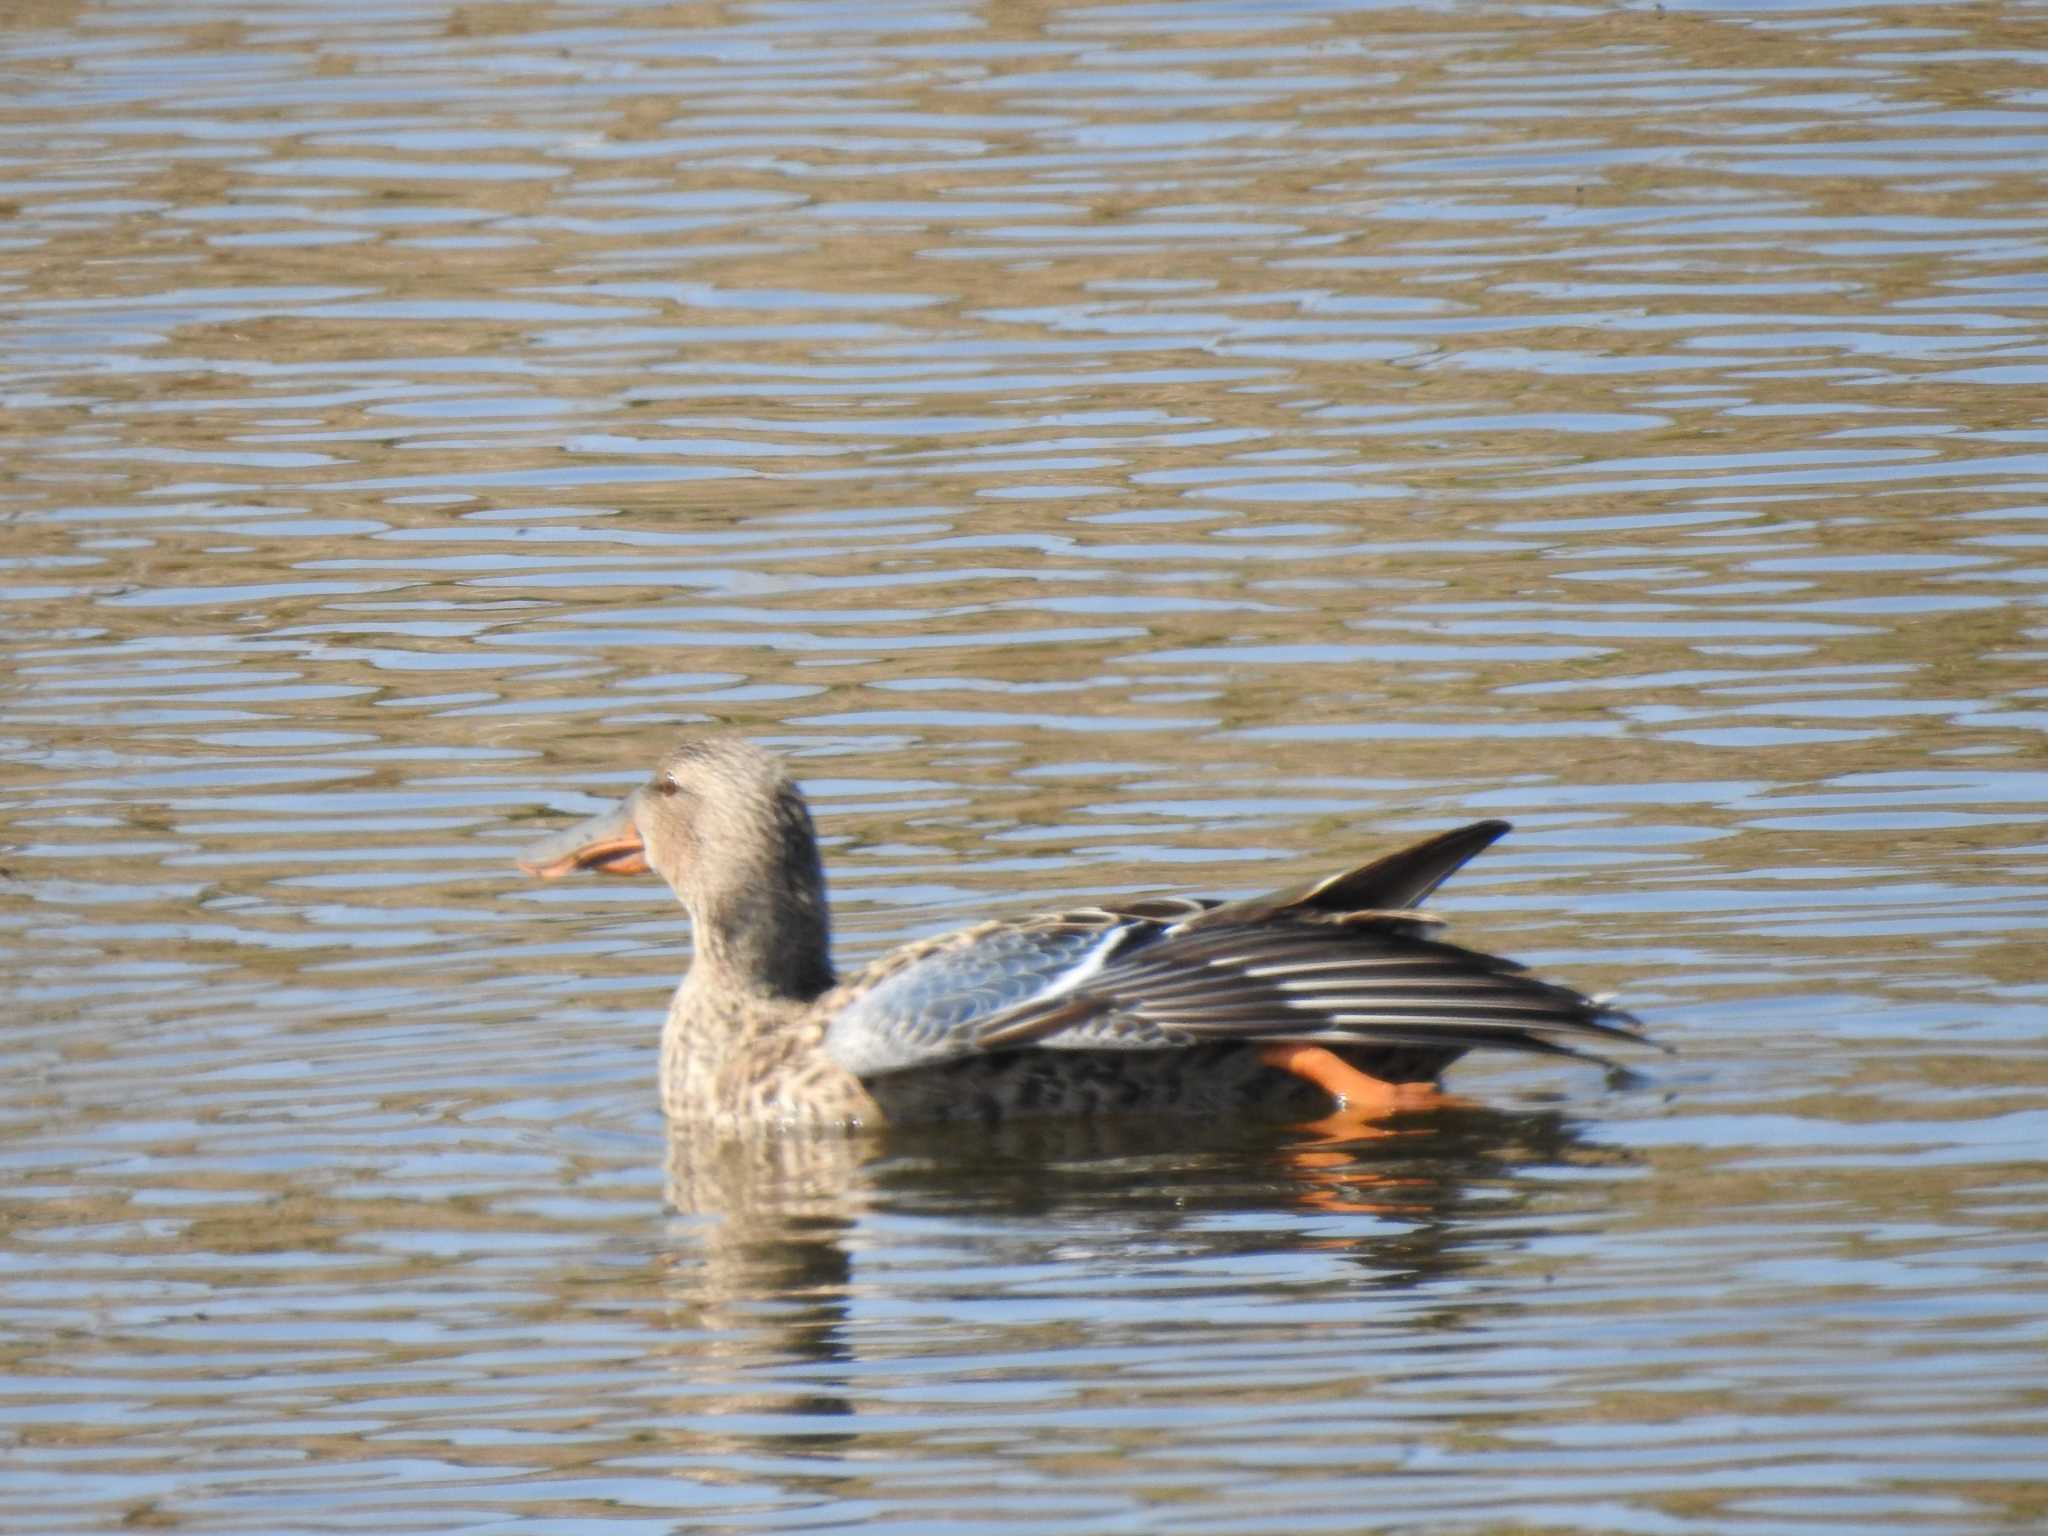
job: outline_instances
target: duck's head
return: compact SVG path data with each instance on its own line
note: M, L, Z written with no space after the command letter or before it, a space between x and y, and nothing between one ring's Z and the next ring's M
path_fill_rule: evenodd
M685 738L664 757L651 778L612 809L530 846L517 861L526 873L547 879L585 870L616 874L659 872L691 915L700 959L773 991L812 995L830 981L823 873L808 808L784 762L774 754L734 735Z

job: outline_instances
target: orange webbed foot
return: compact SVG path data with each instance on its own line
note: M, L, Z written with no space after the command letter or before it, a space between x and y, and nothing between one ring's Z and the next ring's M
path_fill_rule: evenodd
M1338 1101L1338 1115L1332 1117L1350 1121L1375 1119L1394 1114L1438 1109L1457 1102L1433 1082L1391 1082L1376 1078L1352 1066L1327 1048L1299 1043L1281 1043L1260 1047L1260 1059L1267 1065L1299 1077L1319 1087Z

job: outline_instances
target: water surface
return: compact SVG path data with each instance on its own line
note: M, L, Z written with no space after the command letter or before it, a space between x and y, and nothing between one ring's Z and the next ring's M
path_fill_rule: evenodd
M2048 103L2039 6L718 5L128 6L17 6L0 44L0 742L0 1122L0 1504L21 1531L799 1531L2008 1532L2048 1522L2048 1244L2044 562ZM1679 1054L1624 1080L1569 1066L1473 1063L1455 1076L1468 1107L1359 1136L1304 1130L1046 1128L730 1151L666 1142L652 1096L654 1024L688 949L680 916L651 882L522 883L511 853L633 782L679 723L737 726L789 753L814 792L848 961L973 916L1129 890L1243 892L1303 877L1422 830L1500 814L1519 830L1437 899L1458 934L1625 1001Z

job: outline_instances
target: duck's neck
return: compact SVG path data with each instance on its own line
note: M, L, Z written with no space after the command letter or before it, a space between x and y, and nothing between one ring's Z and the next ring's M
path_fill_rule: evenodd
M696 953L686 985L725 996L810 1002L833 985L828 909L822 863L806 816L795 806L759 857L724 869L716 883L693 888L688 895Z
M695 954L686 983L694 989L709 989L725 995L809 1002L828 990L834 981L829 952L829 926L822 889L800 896L769 890L735 894L731 900L692 913Z
M808 1047L822 1034L822 1021L813 1019L809 1004L833 985L822 878L794 887L763 880L755 890L692 904L695 956L673 999L662 1031L660 1081L664 1110L679 1123L722 1112L738 1113L734 1073L743 1083L759 1068L775 1068L791 1046Z

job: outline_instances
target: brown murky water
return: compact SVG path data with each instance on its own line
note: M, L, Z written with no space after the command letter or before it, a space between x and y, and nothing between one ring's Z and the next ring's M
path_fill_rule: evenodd
M0 607L4 1016L0 1016L0 1527L8 1531L803 1531L2020 1532L2048 1524L2048 848L2048 569L2048 9L2035 5L1396 8L1344 3L132 6L17 4L0 17ZM1300 1132L1051 1129L728 1155L665 1145L651 1090L654 1025L687 944L653 883L522 884L511 850L636 778L677 721L734 723L791 752L815 789L848 957L979 914L1109 890L1251 890L1460 817L1509 815L1520 831L1439 900L1460 934L1623 997L1682 1053L1632 1084L1574 1068L1474 1065L1457 1079L1476 1107L1345 1142Z

